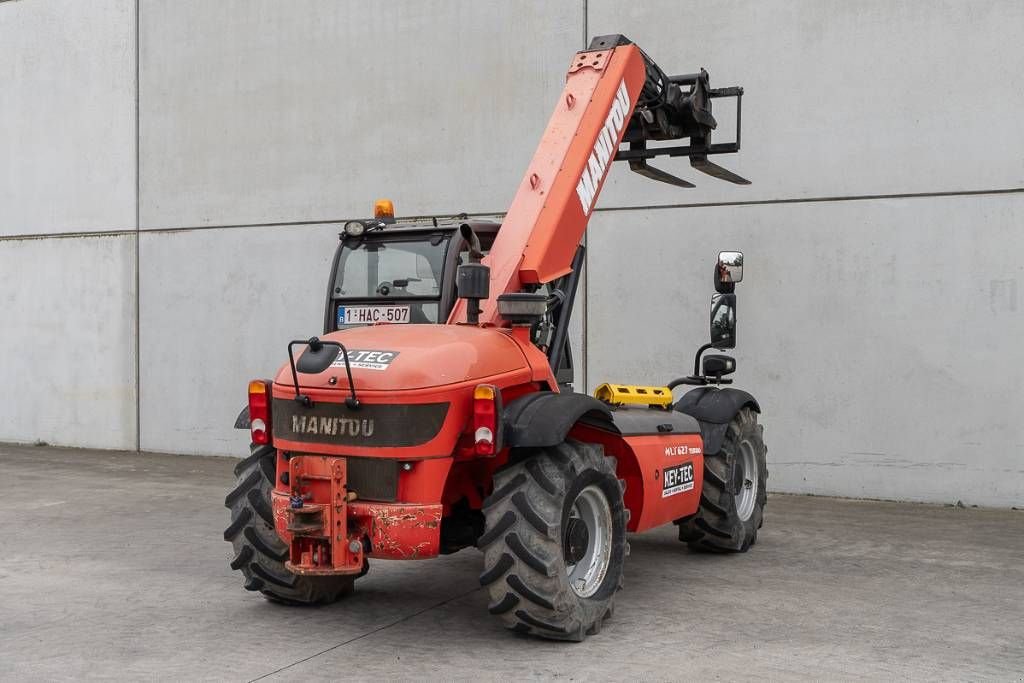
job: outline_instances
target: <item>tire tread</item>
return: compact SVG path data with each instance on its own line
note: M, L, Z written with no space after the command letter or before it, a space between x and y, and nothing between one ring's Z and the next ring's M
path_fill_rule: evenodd
M627 518L614 458L605 457L600 445L567 441L554 447L523 453L496 473L494 491L483 503L486 525L477 545L483 552L485 565L479 579L489 592L488 611L498 617L511 630L551 639L579 641L589 633L597 633L610 612L617 588L621 587L621 563L626 555L625 530ZM613 507L616 523L615 549L618 574L614 583L606 584L599 596L584 599L573 593L566 577L560 533L566 498L578 477L591 470L596 471Z
M767 465L765 456L768 450L763 441L763 426L757 423L756 413L748 407L740 410L729 424L721 449L717 453L704 455L703 485L697 514L677 520L679 540L688 544L691 549L706 552L745 552L755 543L757 529L763 524L763 510L766 500ZM740 520L735 511L735 495L729 490L733 459L738 455L739 443L745 439L754 446L759 468L758 492L754 510L748 520Z

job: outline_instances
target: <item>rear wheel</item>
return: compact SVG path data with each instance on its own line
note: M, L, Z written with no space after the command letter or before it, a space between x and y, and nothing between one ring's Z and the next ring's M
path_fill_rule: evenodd
M600 630L604 620L611 616L614 598L621 585L626 547L625 530L628 516L622 501L622 484L615 476L615 459L604 457L602 447L571 440L554 447L542 450L495 473L495 492L483 503L487 527L477 543L484 554L484 570L479 579L490 595L489 611L499 617L507 628L548 638L579 641Z
M716 552L744 552L756 542L757 532L763 522L763 511L766 501L766 483L767 477L766 456L767 450L763 438L763 427L757 423L757 414L749 408L743 408L730 422L721 448L717 453L704 456L704 478L699 508L697 514L675 521L679 526L679 538L693 549Z
M288 547L277 534L274 528L271 495L276 474L276 456L273 447L252 445L250 456L236 465L234 472L236 477L235 486L225 499L225 506L231 510L231 523L224 533L224 538L233 544L235 555L230 567L243 573L246 590L258 591L272 601L289 604L321 604L333 602L352 591L355 576L330 576L322 577L302 576L291 573L284 564L288 557Z

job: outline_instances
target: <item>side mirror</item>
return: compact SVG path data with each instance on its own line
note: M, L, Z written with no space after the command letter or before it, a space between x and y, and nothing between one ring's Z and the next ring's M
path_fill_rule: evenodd
M724 251L719 253L714 276L715 290L720 293L733 293L735 284L743 280L743 253L736 251Z
M710 332L711 346L718 349L733 349L736 345L736 295L731 293L712 294L710 321Z

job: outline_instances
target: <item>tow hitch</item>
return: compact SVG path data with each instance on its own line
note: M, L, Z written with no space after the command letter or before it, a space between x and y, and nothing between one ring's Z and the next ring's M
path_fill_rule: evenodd
M275 499L275 518L292 539L287 568L297 574L356 574L362 571L365 561L361 530L348 530L348 505L356 496L347 490L347 463L345 459L320 456L294 456L289 460L292 496ZM306 502L307 496L318 502ZM303 495L302 490L310 492Z

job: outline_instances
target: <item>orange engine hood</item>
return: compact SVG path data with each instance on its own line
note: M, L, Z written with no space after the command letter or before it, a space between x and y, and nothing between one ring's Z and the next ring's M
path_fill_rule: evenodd
M361 327L324 335L321 339L340 342L348 349L356 391L393 391L423 389L473 381L519 371L528 377L534 374L528 355L510 330L459 325L427 325L404 324ZM348 391L348 384L340 352L334 365L318 375L299 374L300 385L305 388ZM288 386L293 384L289 365L285 364L277 373L275 384ZM296 361L302 352L302 347L295 347ZM336 377L336 384L330 385L329 379Z

